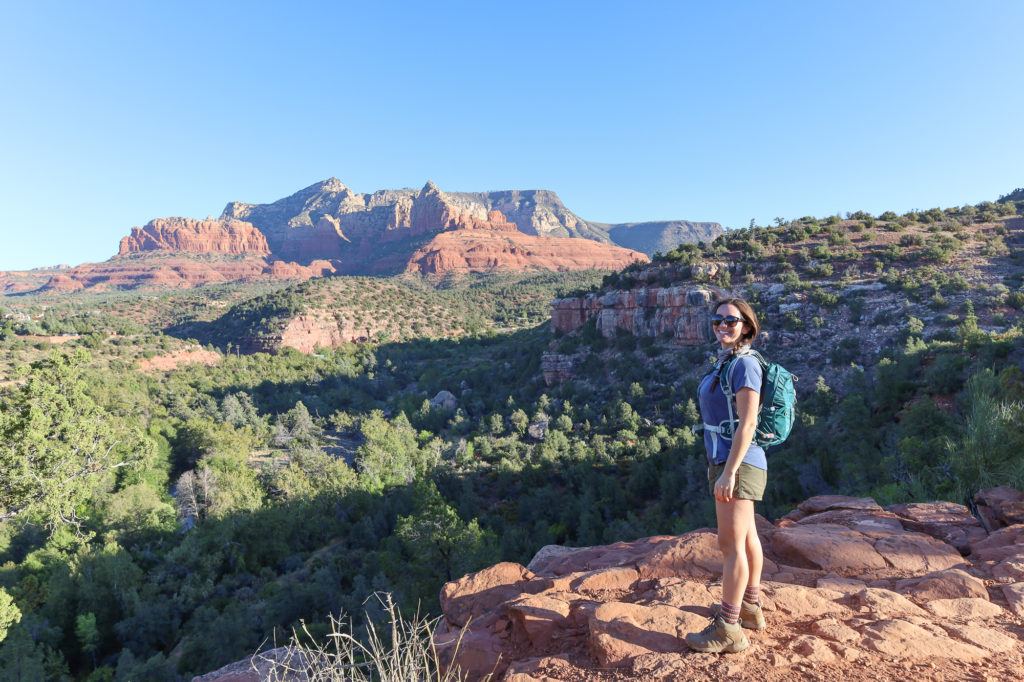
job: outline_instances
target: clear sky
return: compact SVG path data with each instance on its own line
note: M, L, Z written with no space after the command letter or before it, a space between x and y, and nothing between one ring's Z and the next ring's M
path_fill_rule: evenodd
M977 203L1024 185L1024 54L1021 50L1024 2L1008 1L607 2L488 2L147 2L0 0L0 270L101 260L115 254L119 237L156 216L217 216L228 201L270 202L332 175L358 191L422 185L429 177L446 190L554 189L579 216L604 223L666 219L716 220L728 226L855 210L882 211Z

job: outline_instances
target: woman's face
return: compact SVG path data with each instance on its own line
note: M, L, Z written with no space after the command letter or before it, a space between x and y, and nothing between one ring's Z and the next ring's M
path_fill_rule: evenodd
M725 318L739 318L740 321L731 326L723 322L717 326L713 326L712 330L716 338L723 348L726 348L737 344L741 340L748 329L746 322L743 319L741 311L734 304L723 304L717 308L716 315Z

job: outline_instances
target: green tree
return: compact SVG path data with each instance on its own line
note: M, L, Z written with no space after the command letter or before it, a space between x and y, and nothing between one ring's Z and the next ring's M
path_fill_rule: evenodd
M75 633L81 650L91 658L93 668L96 664L95 655L99 645L100 637L97 627L95 614L90 612L77 615L75 623Z
M516 409L510 416L510 422L517 435L521 435L525 433L529 424L529 418L525 411L521 409Z
M362 421L361 427L364 443L357 449L356 460L363 482L369 490L381 490L387 486L408 484L416 478L417 474L425 472L431 463L429 453L421 451L417 442L416 433L405 414L401 413L389 423L382 411L376 410Z
M4 588L0 588L0 643L5 639L11 626L17 623L21 620L22 614L18 607L13 601L10 595Z
M432 481L424 480L417 483L414 492L414 510L412 514L399 517L395 535L401 547L402 567L409 595L432 602L436 597L438 586L495 560L496 539L494 535L481 529L476 519L465 523L446 501Z
M33 364L21 386L0 404L0 519L8 519L29 510L37 510L51 529L64 525L80 528L80 505L88 499L99 480L120 468L132 466L147 456L153 445L133 422L104 412L87 393L80 367L90 359L84 350L72 355L55 353Z

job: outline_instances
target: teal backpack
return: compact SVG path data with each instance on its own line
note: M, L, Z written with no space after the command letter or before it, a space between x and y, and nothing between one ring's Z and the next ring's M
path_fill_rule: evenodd
M792 429L795 419L795 407L796 399L795 382L797 378L779 364L767 362L759 352L751 350L746 353L755 356L763 369L762 388L760 395L760 404L753 443L764 448L780 444L785 441ZM720 382L727 399L729 414L729 420L716 425L705 424L695 427L694 432L702 429L718 433L726 440L731 440L738 420L734 416L734 403L735 397L728 383L729 371L737 356L731 356L718 370Z

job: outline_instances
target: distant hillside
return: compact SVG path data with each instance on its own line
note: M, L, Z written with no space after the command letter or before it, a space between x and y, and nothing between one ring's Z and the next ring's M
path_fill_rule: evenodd
M711 242L723 233L722 225L712 222L668 221L656 221L654 222L626 223L610 225L598 224L607 229L608 234L614 243L651 255L668 252L682 244L690 244L702 242Z
M181 324L171 331L175 335L245 352L275 352L288 347L308 353L353 342L405 341L428 338L456 338L470 334L535 326L548 318L550 299L576 289L596 287L605 273L600 271L582 271L569 273L505 274L470 276L440 283L436 288L419 278L336 277L313 280L241 301L215 320Z

